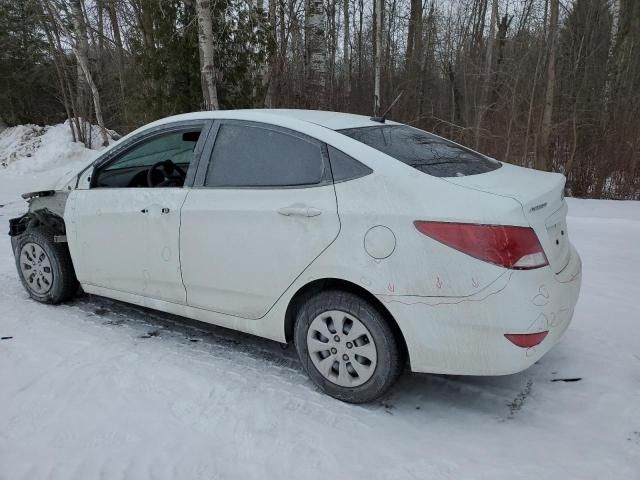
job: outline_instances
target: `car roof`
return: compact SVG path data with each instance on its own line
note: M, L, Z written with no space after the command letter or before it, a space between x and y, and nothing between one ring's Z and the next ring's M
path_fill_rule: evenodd
M213 119L231 119L266 122L282 119L286 119L315 124L333 130L364 127L369 126L379 126L380 122L373 121L367 116L354 114L328 111L295 109L240 109L236 110L225 110L196 112L178 115L161 119L144 127L157 126L178 121ZM398 124L387 120L386 124Z

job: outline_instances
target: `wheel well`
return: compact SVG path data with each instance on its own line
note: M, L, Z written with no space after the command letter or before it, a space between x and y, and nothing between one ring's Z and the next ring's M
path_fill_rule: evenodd
M393 316L382 302L377 297L367 290L356 284L345 280L328 278L313 281L300 288L293 296L288 305L285 315L285 336L287 343L292 342L294 325L298 310L308 298L319 292L329 290L340 290L349 292L357 295L372 304L387 321L397 339L398 339L405 358L408 358L407 344L402 332Z
M40 226L47 226L54 234L65 234L65 226L64 221L59 215L45 208L40 210L31 211L20 217L12 219L10 219L10 236L16 236L21 234L28 228L34 228Z

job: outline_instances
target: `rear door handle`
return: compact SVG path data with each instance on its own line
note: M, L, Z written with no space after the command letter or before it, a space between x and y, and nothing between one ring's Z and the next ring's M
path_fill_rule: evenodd
M321 215L322 211L314 207L307 206L303 205L296 205L294 206L283 207L277 210L279 214L286 216L294 216L309 217L313 217Z

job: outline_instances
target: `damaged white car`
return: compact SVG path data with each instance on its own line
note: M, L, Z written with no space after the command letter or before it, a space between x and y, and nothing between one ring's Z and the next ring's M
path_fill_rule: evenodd
M580 289L581 260L568 239L563 176L502 163L432 134L394 122L341 113L295 110L239 110L195 113L166 118L136 130L106 150L92 165L69 176L54 189L29 193L29 213L11 221L12 243L20 278L33 299L54 304L71 298L80 286L87 292L294 344L305 371L323 391L346 402L368 402L386 393L408 363L412 371L469 375L498 375L518 372L530 366L556 344L571 320Z

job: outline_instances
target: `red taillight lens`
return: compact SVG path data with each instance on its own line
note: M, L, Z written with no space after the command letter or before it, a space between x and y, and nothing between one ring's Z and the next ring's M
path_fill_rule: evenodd
M511 269L533 269L548 265L548 261L536 234L532 228L526 227L442 222L415 221L414 226L422 233L446 245L478 259Z
M544 331L540 332L527 334L505 334L504 336L510 341L517 346L523 348L528 348L533 347L541 343L547 335L549 331Z

